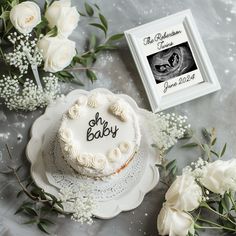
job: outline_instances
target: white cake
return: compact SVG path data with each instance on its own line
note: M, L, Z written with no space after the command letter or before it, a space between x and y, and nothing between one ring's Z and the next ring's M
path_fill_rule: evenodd
M132 161L140 145L140 132L138 118L133 109L126 101L114 95L95 92L91 92L87 95L80 95L75 102L71 106L65 114L64 112L58 134L60 145L64 158L69 165L77 172L83 175L96 178L99 177L109 176L113 174L118 173Z

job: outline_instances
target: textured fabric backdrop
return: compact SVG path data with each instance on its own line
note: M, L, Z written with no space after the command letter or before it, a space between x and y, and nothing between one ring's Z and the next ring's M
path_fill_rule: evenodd
M119 0L99 0L97 3L108 20L111 33L117 33L185 9L191 9L217 75L222 87L221 91L178 106L169 110L188 116L193 128L198 130L203 127L217 127L221 142L217 143L220 147L224 142L228 142L227 154L230 159L236 152L236 128L235 121L236 111L235 107L236 95L236 68L235 64L236 56L236 50L235 46L236 34L235 26L236 22L236 1L224 0ZM164 198L164 186L158 185L153 191L146 196L141 206L133 211L123 213L111 220L96 220L92 226L82 225L63 218L56 219L57 224L52 229L53 235L88 236L128 236L157 235L156 224L156 218ZM86 83L84 89L90 90L97 87L104 87L118 93L126 93L135 99L140 107L150 109L148 100L127 44L125 40L122 40L119 51L102 54L95 65L98 69L98 81L92 84L81 74L80 78ZM1 105L0 110L0 168L7 163L4 143L8 143L12 148L13 155L19 164L23 162L25 166L29 165L24 154L26 145L29 139L29 131L34 120L44 112L41 110L29 113L21 112L10 112ZM14 212L22 200L16 200L15 195L19 188L14 179L8 177L0 176L0 235L9 236L42 235L34 227L19 224L24 220L19 216L14 216ZM95 28L87 26L87 20L81 17L81 21L77 30L71 38L76 40L78 49L82 50L86 38ZM169 158L177 158L181 167L191 163L195 154L175 148L175 152L170 152ZM65 84L62 89L67 92L79 87L75 85ZM81 6L83 1L74 0L73 4ZM214 235L209 230L203 235Z

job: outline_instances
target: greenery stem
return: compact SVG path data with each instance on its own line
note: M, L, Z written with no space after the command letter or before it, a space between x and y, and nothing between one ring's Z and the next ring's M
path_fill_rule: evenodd
M64 70L67 71L71 71L84 70L98 70L98 68L94 67L76 67L78 68L74 67L76 68L68 68Z
M234 208L235 213L236 211L236 204L232 196L232 193L229 193L228 195L232 204Z
M22 182L18 174L16 169L12 167L8 167L13 171L14 176L15 176L17 181L22 189L28 197L34 201L38 201L44 203L48 202L48 200L44 200L38 197L33 196L22 183ZM12 160L12 156L9 148L7 144L6 145L7 151L10 159Z
M217 223L203 219L199 218L198 220L215 226L201 226L195 223L195 225L197 228L204 229L217 229L221 230L224 229L229 231L236 232L236 229L231 228L217 224Z
M206 203L204 204L201 205L201 206L206 208L214 213L219 216L223 218L232 223L232 224L236 226L236 223L233 221L228 217L218 212L213 209Z

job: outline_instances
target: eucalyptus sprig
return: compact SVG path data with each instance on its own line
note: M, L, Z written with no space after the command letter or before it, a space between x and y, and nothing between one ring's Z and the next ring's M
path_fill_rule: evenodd
M216 132L215 128L213 128L209 129L203 128L201 134L202 132L202 142L195 134L187 138L194 141L190 142L189 142L183 145L182 144L182 148L196 148L196 147L200 149L202 153L201 152L202 155L207 161L211 161L214 155L217 159L222 158L226 151L227 145L227 143L225 143L223 147L219 150L217 151L215 147L215 145L217 141Z
M18 199L24 193L27 198L19 207L14 214L20 214L24 215L27 219L23 224L33 224L37 226L39 230L49 235L48 227L55 224L52 219L53 216L62 215L68 215L63 210L62 201L57 199L56 197L51 194L46 192L42 189L37 186L31 178L29 178L26 180L21 180L19 173L22 166L14 167L16 166L7 166L8 170L4 172L0 172L0 174L9 175L13 175L15 178L21 189L16 196ZM10 160L14 160L7 144L6 147Z
M90 4L86 2L84 4L84 12L79 11L80 15L84 17L89 17L96 20L89 24L89 25L94 27L98 29L104 33L104 38L101 40L96 34L92 34L88 42L88 50L79 55L76 55L73 60L70 67L66 71L73 75L77 71L85 70L87 77L93 82L98 79L95 72L98 69L92 66L96 61L100 53L109 50L113 50L118 49L114 42L121 40L125 34L121 33L115 34L108 36L109 32L109 25L107 20L105 16L101 12L100 7L96 4ZM82 66L75 68L74 66L79 63ZM64 77L63 79L65 79L65 75Z

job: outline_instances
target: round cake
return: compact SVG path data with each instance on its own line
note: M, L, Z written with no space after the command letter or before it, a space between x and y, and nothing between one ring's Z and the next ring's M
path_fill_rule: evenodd
M86 176L95 178L109 176L118 173L123 169L131 162L138 150L141 138L138 118L133 108L123 99L113 94L98 92L91 92L87 94L82 94L77 97L76 100L63 115L58 133L58 137L63 156L67 163L78 173Z

